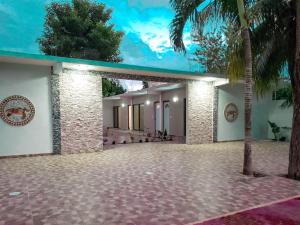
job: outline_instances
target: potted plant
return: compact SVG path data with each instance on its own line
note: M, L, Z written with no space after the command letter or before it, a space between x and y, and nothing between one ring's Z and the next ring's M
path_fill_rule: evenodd
M277 124L270 121L268 121L269 124L272 130L272 132L274 136L274 140L278 141L280 137L280 127L277 126Z
M277 124L273 122L269 121L268 122L272 130L273 136L274 134L274 139L272 140L279 141L284 141L282 142L286 141L286 137L282 136L281 131L281 127L277 126Z
M130 133L130 139L133 144L134 142L134 137L133 133Z

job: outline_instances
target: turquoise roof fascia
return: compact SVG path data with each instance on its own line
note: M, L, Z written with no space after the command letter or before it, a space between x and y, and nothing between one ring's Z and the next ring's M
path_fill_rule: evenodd
M54 56L37 54L24 53L20 52L16 52L0 50L0 57L11 57L23 59L39 60L44 61L50 61L58 63L68 63L81 64L95 66L107 67L119 69L136 70L143 71L160 73L164 73L176 75L176 74L181 75L203 76L203 74L196 72L185 71L168 69L159 68L133 65L119 63L115 63L100 61L90 60L75 58L71 58Z

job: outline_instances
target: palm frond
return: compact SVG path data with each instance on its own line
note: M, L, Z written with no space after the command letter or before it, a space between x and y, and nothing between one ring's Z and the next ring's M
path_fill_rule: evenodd
M280 106L282 109L291 108L289 107L293 106L294 101L293 100L293 90L291 85L289 85L287 86L282 88L277 91L281 96L281 100L284 100Z
M288 62L293 61L289 59L293 50L294 41L293 39L295 35L293 30L293 18L292 13L286 1L284 0L261 0L249 10L254 16L254 23L251 29L251 37L254 59L254 78L256 85L256 91L258 96L262 96L276 84L281 77Z
M175 16L170 25L170 36L172 44L174 47L175 51L184 52L185 54L186 49L183 40L183 34L184 28L188 20L189 20L194 24L198 23L200 22L197 8L206 0L170 0L171 5L175 11ZM205 9L201 11L205 13Z

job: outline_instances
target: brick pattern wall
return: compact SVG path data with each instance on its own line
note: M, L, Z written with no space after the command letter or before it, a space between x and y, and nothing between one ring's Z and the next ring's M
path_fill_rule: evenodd
M188 81L187 84L187 129L186 144L195 144L212 143L214 138L214 128L213 124L214 116L214 87L212 84L199 81Z
M59 75L53 74L52 75L50 80L51 84L51 92L52 112L52 123L53 143L53 153L56 154L60 154L61 152L61 127L60 120L61 122L60 113L60 96L59 85L60 79Z
M102 80L101 76L86 72L67 70L65 70L59 77L59 92L60 114L61 154L88 152L98 151L103 149L103 122L102 99Z
M219 91L218 87L214 87L214 92L213 109L213 142L217 142L218 128L218 107L219 95Z

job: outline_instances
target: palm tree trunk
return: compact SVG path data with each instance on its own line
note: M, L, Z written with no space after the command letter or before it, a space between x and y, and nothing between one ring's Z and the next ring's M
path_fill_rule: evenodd
M244 0L237 0L237 3L239 12L239 16L241 25L243 42L244 49L245 65L245 79L244 88L245 120L245 127L244 150L244 156L243 175L253 175L252 164L252 136L251 131L252 123L251 119L252 109L252 71L253 67L252 62L252 57L251 42L247 19L246 18Z
M294 70L291 79L293 91L294 104L293 121L291 140L290 144L289 161L288 176L293 179L300 179L300 0L296 0L296 42L295 57Z

